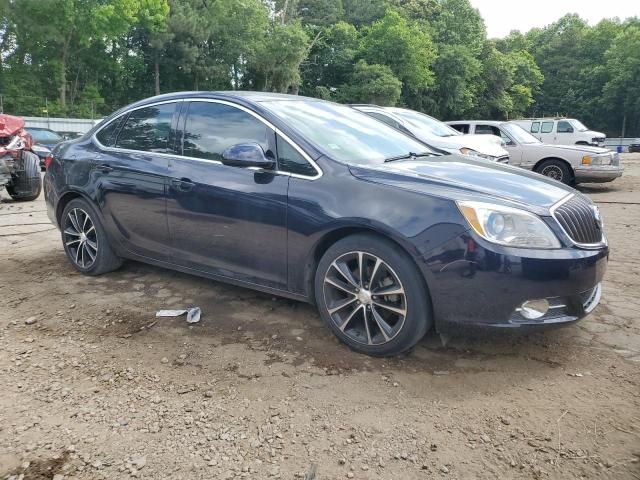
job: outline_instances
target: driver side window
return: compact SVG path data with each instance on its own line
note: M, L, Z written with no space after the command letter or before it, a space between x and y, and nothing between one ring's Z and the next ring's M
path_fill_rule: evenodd
M189 157L220 161L224 150L229 147L241 143L256 143L260 145L267 156L273 155L270 145L273 140L274 132L265 124L250 114L238 108L224 104L212 102L200 102L194 101L189 104L182 140L182 154Z
M557 133L573 133L573 128L569 122L567 121L559 121L557 125Z

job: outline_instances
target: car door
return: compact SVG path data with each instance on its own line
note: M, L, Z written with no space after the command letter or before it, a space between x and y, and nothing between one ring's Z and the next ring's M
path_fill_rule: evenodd
M177 102L171 101L138 108L111 122L98 132L95 137L102 147L101 152L96 160L94 173L98 202L109 236L130 254L163 261L168 260L168 233L166 217L166 200L165 189L169 159L173 153L174 124L178 120L175 116Z
M178 135L182 156L170 159L167 204L167 218L171 243L171 261L180 266L242 281L281 289L286 288L287 278L286 246L287 242L287 195L289 175L273 171L225 165L221 162L223 151L230 146L247 142L258 143L263 149L266 156L276 158L275 129L248 109L225 101L194 101L184 103Z
M557 121L556 134L556 144L571 145L575 143L574 138L574 130L572 125L568 121L564 120Z

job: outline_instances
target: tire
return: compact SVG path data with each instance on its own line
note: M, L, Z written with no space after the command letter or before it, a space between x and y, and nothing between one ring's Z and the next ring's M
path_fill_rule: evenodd
M345 238L337 242L326 251L319 263L315 274L314 289L316 304L323 320L340 340L356 351L374 356L393 356L409 350L423 337L433 323L430 299L423 278L411 258L394 243L373 234L357 234Z
M86 275L95 276L118 269L122 264L122 259L115 255L109 243L99 217L90 203L82 198L77 198L70 201L65 207L60 220L61 235L64 249L67 257L75 269Z
M36 199L40 195L42 188L42 181L40 171L40 166L39 157L35 154L29 151L22 151L18 171L12 175L12 182L5 187L7 191L14 201L31 201Z
M548 177L571 186L574 180L573 173L569 166L564 162L560 160L551 159L543 161L536 169L536 172Z

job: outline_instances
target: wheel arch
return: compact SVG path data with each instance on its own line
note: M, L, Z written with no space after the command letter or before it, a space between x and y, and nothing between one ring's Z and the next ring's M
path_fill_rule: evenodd
M91 203L91 199L85 194L79 191L75 190L69 190L60 196L56 205L55 215L56 221L59 226L61 225L61 220L62 214L64 210L68 203L77 198L81 198Z
M324 233L311 250L308 256L305 268L305 286L307 290L309 300L314 304L316 303L314 286L316 270L322 257L331 246L346 237L357 234L371 234L392 243L408 256L420 275L431 306L431 296L426 279L424 277L423 273L407 246L402 244L399 240L386 232L377 229L370 226L353 225L351 226L340 226Z

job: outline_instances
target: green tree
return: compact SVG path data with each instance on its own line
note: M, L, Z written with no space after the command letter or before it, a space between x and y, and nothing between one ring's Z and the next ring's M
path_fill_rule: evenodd
M400 97L402 84L398 78L396 78L390 68L384 65L369 65L363 60L359 60L355 67L350 83L342 87L338 96L342 101L352 103L371 103L384 106L395 106Z
M384 17L365 28L360 56L370 64L379 64L389 66L395 75L404 83L407 88L414 89L426 88L432 85L435 80L431 66L436 57L436 49L429 34L423 30L415 23L409 21L397 12L389 10Z
M303 28L299 23L281 24L276 22L272 24L267 37L259 47L250 65L253 70L254 86L259 89L268 91L287 92L290 88L296 94L300 80L300 75L299 71L300 65L307 55L309 39Z
M52 68L59 92L59 101L62 108L66 107L68 88L67 75L71 58L81 49L86 49L95 41L113 38L124 35L136 20L142 6L151 17L155 9L163 6L163 1L143 0L51 0L44 2L37 0L11 0L11 9L15 24L16 39L20 45L20 51L13 52L20 55L29 55L30 51L35 50L46 55L49 64Z
M359 47L360 35L354 26L345 22L339 22L333 26L324 28L319 37L311 49L306 60L301 67L303 83L300 91L304 94L314 95L317 86L322 86L331 89L346 83L354 68L355 60Z
M620 131L626 130L625 134L630 131L637 135L640 128L640 25L630 25L619 35L615 39L605 55L608 60L606 66L611 77L603 87L603 99L609 110L622 116L622 125L620 125ZM618 131L614 123L612 130Z

